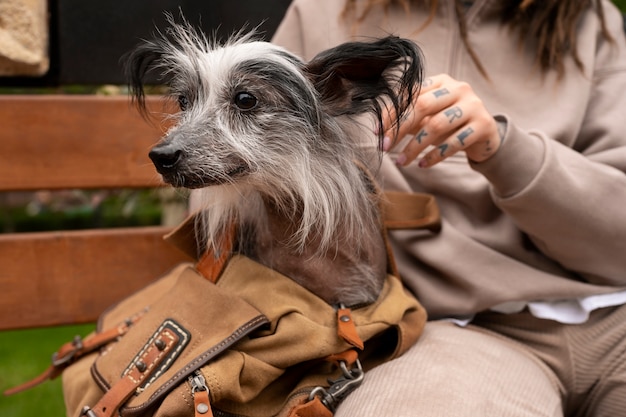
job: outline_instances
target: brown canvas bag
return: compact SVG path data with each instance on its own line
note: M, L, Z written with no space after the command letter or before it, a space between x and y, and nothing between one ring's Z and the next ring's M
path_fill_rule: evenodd
M54 377L63 372L63 386L68 416L159 416L331 416L342 399L361 383L366 370L400 355L416 342L426 321L426 313L421 305L401 284L390 254L390 271L378 300L370 305L349 308L330 305L289 278L244 256L205 257L195 264L183 264L152 284L112 307L100 317L96 333L64 345L56 355L50 371L41 378ZM431 196L390 194L387 198L386 223L391 228L419 227L436 230L440 225L437 209ZM189 221L169 238L184 249L195 250L195 244L188 239L190 225Z

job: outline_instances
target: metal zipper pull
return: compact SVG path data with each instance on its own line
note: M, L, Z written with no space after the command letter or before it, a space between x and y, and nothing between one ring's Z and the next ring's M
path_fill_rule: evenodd
M188 377L194 401L194 407L195 417L213 417L213 415L210 404L209 393L209 389L202 373L198 369L193 374Z

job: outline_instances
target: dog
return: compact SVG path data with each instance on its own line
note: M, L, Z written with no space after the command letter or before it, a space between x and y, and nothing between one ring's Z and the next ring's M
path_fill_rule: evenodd
M240 31L221 44L194 29L188 22L176 23L170 16L168 29L138 46L128 55L127 66L131 94L140 111L145 114L145 79L150 74L155 74L169 86L170 96L181 109L174 116L173 126L148 154L163 180L175 187L197 189L203 208L197 227L205 247L217 246L230 224L237 225L236 251L284 274L331 304L361 305L373 302L379 296L387 271L386 245L382 234L378 195L373 190L374 185L365 172L380 163L382 155L382 132L378 135L370 146L363 146L364 117L370 117L380 126L385 111L395 115L396 126L405 114L423 79L423 61L420 49L411 41L391 36L374 40L346 43L325 51L306 62L281 47L259 40L254 32Z

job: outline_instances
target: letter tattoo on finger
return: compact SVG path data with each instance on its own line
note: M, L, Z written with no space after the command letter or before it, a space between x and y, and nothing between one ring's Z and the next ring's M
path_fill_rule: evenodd
M455 106L450 108L449 108L444 111L444 115L448 118L449 123L455 122L453 121L460 118L463 116L463 111L459 106Z
M446 95L450 93L448 89L446 88L440 88L442 89L435 90L433 93L434 97L437 98Z
M423 140L423 138L427 136L429 134L423 129L416 134L415 139L419 144L421 144Z
M465 146L465 141L470 135L474 133L474 131L472 127L467 127L467 128L460 132L457 136L458 141L459 141L462 146Z

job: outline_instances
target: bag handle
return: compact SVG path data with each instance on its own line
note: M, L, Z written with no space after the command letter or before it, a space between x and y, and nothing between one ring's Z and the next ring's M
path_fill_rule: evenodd
M146 312L143 311L125 320L118 325L103 332L98 333L94 333L84 339L77 335L73 341L65 343L57 352L52 355L52 363L47 370L38 376L18 386L9 389L4 392L5 396L12 395L32 388L48 380L52 380L59 376L66 367L81 357L92 352L124 335Z
M380 196L382 219L385 230L411 229L425 229L437 233L441 227L441 219L439 209L434 196L426 193L420 193L393 191L380 191L370 175L364 170L365 179L370 179L372 192ZM196 213L191 215L180 225L164 237L166 241L194 259L199 259L202 263L202 267L207 277L218 277L233 247L236 230L233 226L226 232L230 235L230 239L225 239L217 252L209 250L199 256L198 251L200 246L196 238L195 225L198 213ZM211 271L211 263L221 265Z

